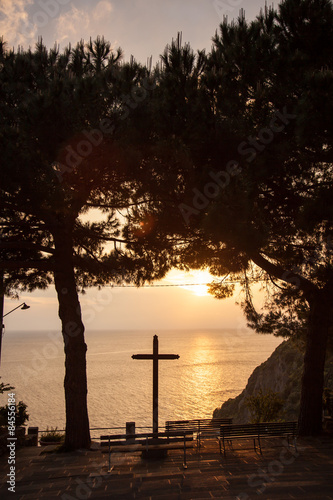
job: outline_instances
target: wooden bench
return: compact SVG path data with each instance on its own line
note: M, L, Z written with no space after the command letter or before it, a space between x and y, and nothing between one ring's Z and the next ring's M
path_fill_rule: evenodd
M192 432L196 434L197 442L197 446L200 450L201 442L201 438L218 438L221 424L232 424L232 418L210 418L208 419L196 419L188 420L170 421L166 421L165 426L166 432L183 431L188 431Z
M287 438L289 447L290 443L290 438L292 438L295 449L297 450L296 444L297 432L297 422L259 422L261 423L249 424L239 424L221 425L220 428L219 445L220 449L220 453L222 453L221 444L223 447L224 456L226 456L226 442L232 443L233 440L238 439L253 439L254 446L254 450L257 451L256 442L257 439L260 453L262 455L261 443L261 439L266 438Z
M100 436L101 446L108 446L109 460L109 467L108 472L112 471L111 462L111 452L143 451L156 450L184 449L184 456L183 467L187 469L186 458L186 451L187 443L193 442L193 432L189 431L180 430L178 431L173 431L153 433L125 434L104 435Z

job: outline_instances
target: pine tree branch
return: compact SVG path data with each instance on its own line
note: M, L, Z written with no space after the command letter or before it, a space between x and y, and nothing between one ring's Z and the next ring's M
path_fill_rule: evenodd
M37 269L41 271L54 271L54 262L48 259L43 259L39 260L30 260L32 261L27 260L21 261L17 260L17 261L14 260L0 261L0 268L7 271L11 271L21 269Z
M111 242L128 244L132 242L129 240L124 240L119 238L113 237L109 237L105 235L101 235L93 231L84 229L81 231L85 232L85 236L89 238L94 239L100 241L107 241Z
M139 206L143 204L147 203L147 200L142 200L144 201L122 204L105 204L89 202L85 203L85 206L91 208L99 208L104 209L104 208L117 210L131 207L135 206Z
M253 262L264 270L269 274L280 280L291 284L297 288L299 288L303 291L306 296L313 293L318 291L317 287L307 279L292 270L289 270L278 264L275 264L266 259L262 254L258 252L259 253L251 253L249 256Z
M50 247L47 247L42 245L21 241L0 241L0 249L6 249L4 250L12 249L33 250L39 251L51 254L54 254L54 249Z

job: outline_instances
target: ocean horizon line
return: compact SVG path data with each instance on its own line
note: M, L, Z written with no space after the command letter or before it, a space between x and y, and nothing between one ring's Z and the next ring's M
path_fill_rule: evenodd
M174 331L184 332L217 331L238 331L242 333L247 332L254 333L257 335L274 335L272 334L259 334L255 332L246 326L242 327L232 327L227 326L225 327L214 328L208 327L186 328L101 328L91 329L86 328L84 333L95 332L145 332L149 333L154 332L176 332ZM52 333L57 332L61 333L61 328L57 329L56 328L50 329L43 328L39 329L14 329L4 333L11 334L20 332L29 333L46 333L50 332Z

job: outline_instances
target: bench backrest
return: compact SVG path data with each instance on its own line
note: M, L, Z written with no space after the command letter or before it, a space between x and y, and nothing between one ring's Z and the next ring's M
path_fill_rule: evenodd
M220 436L223 437L227 437L227 438L231 436L237 437L237 436L241 437L242 436L258 436L259 434L259 428L258 424L232 424L228 425L221 425L220 428Z
M176 430L174 431L151 433L125 434L118 434L104 435L100 436L101 446L106 446L110 444L134 444L138 442L143 440L154 439L160 439L165 438L169 440L184 440L188 441L193 439L193 432L189 430Z
M289 422L263 422L259 423L259 429L260 435L264 435L285 434L290 434L295 435L297 431L297 421L291 421Z
M166 421L165 426L166 431L185 430L183 431L189 430L193 432L199 432L207 430L214 430L212 429L218 430L222 424L229 424L233 421L229 418L215 418L213 419L195 419L175 421Z
M277 436L285 434L291 434L295 436L297 429L297 422L259 422L261 423L247 424L240 424L220 425L220 436L222 437L235 436L233 437L250 436Z

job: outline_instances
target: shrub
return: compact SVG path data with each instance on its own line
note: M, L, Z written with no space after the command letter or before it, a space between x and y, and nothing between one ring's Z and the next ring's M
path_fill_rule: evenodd
M327 388L324 388L323 399L323 408L325 412L328 416L333 416L333 390L329 388L325 387Z
M46 442L59 442L63 439L64 435L57 430L57 426L56 428L52 428L50 429L47 427L46 431L41 434L41 436L40 440Z
M248 397L245 404L249 409L252 415L252 423L264 422L268 422L273 421L278 419L280 413L284 403L279 394L270 390L264 394L261 388L257 393L253 395Z
M19 401L16 405L15 426L17 427L24 426L25 422L29 420L29 415L26 410L27 406L23 401ZM8 404L4 406L0 406L0 427L7 427L8 420L8 416L9 408L8 410ZM0 394L10 391L14 390L15 388L6 384L0 381Z

